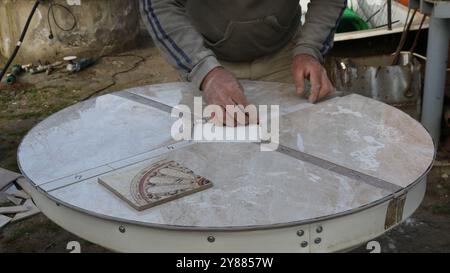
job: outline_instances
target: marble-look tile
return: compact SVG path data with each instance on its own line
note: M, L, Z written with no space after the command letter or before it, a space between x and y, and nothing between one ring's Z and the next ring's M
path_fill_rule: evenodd
M194 98L194 94L198 96L201 95L192 85L184 83L167 83L169 84L164 84L136 87L124 91L126 91L163 104L173 107L183 104L188 106L193 107Z
M19 149L18 156L21 168L32 181L38 185L101 166L106 164L142 153L175 142L172 138L170 129L175 120L169 114L142 104L138 103L112 95L107 95L68 108L50 117L31 130L22 143Z
M279 83L269 82L247 81L242 81L248 101L249 103L257 106L262 105L278 105L280 108L280 114L283 115L297 111L302 109L306 109L313 106L313 104L309 103L308 100L300 96L296 93L296 89L294 85L290 84Z
M318 104L313 107L286 115L281 120L281 126L280 144L307 153L351 169L379 178L402 187L406 187L423 175L431 165L434 157L434 146L431 138L424 128L416 121L406 114L391 106L359 95L351 95L341 98L337 98Z
M90 179L49 193L59 199L69 201L73 205L85 210L109 216L151 224L202 227L239 227L285 223L330 215L354 209L384 197L390 193L385 191L322 169L318 167L292 158L277 152L260 152L258 144L197 144L185 147L165 155L121 170L125 172L130 169L144 167L163 159L176 161L213 182L213 188L140 212L130 207L104 187L98 184L97 179Z
M280 105L280 114L287 114L298 110L307 108L313 106L307 100L297 95L295 89L294 85L289 84L251 81L241 81L243 86L249 103L257 106L262 105ZM132 93L158 102L173 107L180 105L186 105L193 109L194 101L194 96L202 96L202 93L197 90L189 84L181 83L169 83L171 84L154 85L150 86L138 87L126 90L127 91Z

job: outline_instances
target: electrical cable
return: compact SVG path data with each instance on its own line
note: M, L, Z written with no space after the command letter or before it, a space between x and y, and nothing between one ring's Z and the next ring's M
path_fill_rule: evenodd
M77 19L75 15L70 8L61 4L55 3L54 0L50 0L48 11L47 13L47 17L49 29L50 32L49 39L54 39L54 35L51 20L52 18L56 27L61 30L65 32L68 32L74 30L78 24ZM55 15L55 10L54 12L55 7L58 7L66 11L73 19L73 23L71 27L67 28L62 27L58 22Z
M43 0L36 0L28 17L25 25L22 31L21 35L17 44L13 52L0 72L0 82L1 82L3 78L16 56L21 46L22 45L27 32L32 19L39 5Z
M107 57L132 57L139 58L139 60L138 61L134 63L132 67L128 69L114 73L111 77L112 79L112 83L93 92L84 98L79 101L85 101L102 92L113 86L117 83L116 77L121 74L127 73L136 69L141 63L145 62L146 59L144 57L132 54L123 54L121 55L104 55L97 58L97 61Z

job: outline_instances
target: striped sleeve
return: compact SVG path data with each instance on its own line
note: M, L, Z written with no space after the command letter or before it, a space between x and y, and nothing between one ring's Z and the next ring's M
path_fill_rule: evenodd
M185 10L186 0L140 0L140 7L141 15L146 26L155 43L162 53L168 62L178 70L185 80L192 81L199 89L205 76L213 69L220 66L213 52L205 47L203 38L192 25L186 15Z
M347 6L347 0L311 0L306 16L305 24L301 28L294 51L294 55L307 54L314 57L322 63L323 63L325 55L329 52L333 45L334 37L337 28L344 11Z

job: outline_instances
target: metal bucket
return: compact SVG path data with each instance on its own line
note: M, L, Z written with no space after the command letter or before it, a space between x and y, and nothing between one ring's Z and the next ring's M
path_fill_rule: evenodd
M421 111L422 77L421 69L422 65L418 59L413 56L410 52L401 52L400 59L398 65L391 65L392 59L391 55L355 58L336 58L331 72L334 83L337 89L346 93L355 93L375 99L389 104L398 108L406 112L416 119L420 118Z

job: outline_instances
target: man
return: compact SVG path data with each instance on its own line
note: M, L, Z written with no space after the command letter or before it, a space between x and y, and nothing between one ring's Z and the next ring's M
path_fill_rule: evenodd
M156 44L168 61L180 71L184 78L203 91L206 103L222 106L225 110L227 105L248 105L242 87L236 79L245 79L294 83L300 96L305 90L305 79L309 79L311 84L309 100L313 103L328 95L334 88L327 75L326 71L322 65L324 56L331 49L336 28L346 6L346 0L311 0L304 25L300 27L301 17L301 8L298 0L145 0L141 0L141 12L145 23Z

